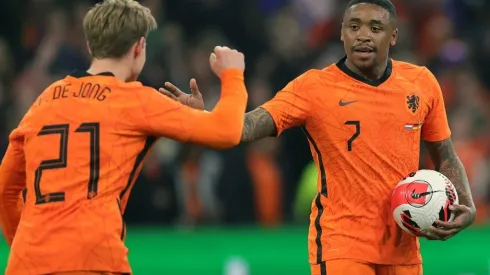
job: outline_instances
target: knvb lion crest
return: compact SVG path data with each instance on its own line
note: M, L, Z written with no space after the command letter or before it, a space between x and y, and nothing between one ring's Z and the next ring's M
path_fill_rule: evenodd
M406 101L407 107L410 112L414 114L418 110L420 101L419 95L418 97L416 94L411 94L406 97Z

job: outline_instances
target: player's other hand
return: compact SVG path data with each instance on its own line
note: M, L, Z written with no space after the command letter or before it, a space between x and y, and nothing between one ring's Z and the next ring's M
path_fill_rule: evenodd
M219 78L223 72L228 69L238 69L244 71L245 67L244 54L236 50L231 49L227 47L216 46L213 53L211 53L210 58L210 66L213 71Z
M204 104L203 100L202 95L199 90L196 80L194 78L190 80L190 86L191 94L184 93L176 86L169 82L165 82L165 88L160 88L159 91L163 94L183 104L195 109L204 110Z
M471 208L464 205L453 205L448 208L454 213L455 217L454 220L450 222L445 222L438 220L436 222L436 227L433 226L425 235L426 238L430 240L440 240L444 241L452 237L473 223L476 214L476 210Z

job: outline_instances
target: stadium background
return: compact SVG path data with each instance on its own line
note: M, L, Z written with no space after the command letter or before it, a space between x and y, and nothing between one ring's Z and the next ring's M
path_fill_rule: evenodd
M308 274L306 240L309 205L313 195L316 176L305 138L299 129L291 129L278 139L270 139L224 151L216 151L162 139L149 156L141 177L133 191L125 217L129 225L128 244L135 274ZM321 68L342 58L343 50L339 40L340 23L346 0L146 0L142 2L151 8L159 23L159 29L149 38L147 64L141 78L145 84L158 87L168 80L188 90L188 79L196 77L209 110L219 98L219 82L208 67L208 56L214 45L230 45L246 53L249 109L254 108L270 98L290 80L309 68ZM392 54L394 58L428 66L438 78L443 90L456 148L467 169L478 209L478 217L475 226L446 243L422 241L426 274L466 275L473 274L490 274L490 138L490 25L490 0L396 0L400 21L400 39ZM0 152L4 152L8 142L8 135L33 101L49 83L75 69L86 69L89 63L80 22L88 7L96 1L68 0L1 0L0 8ZM0 269L5 265L9 248L0 240ZM421 167L432 167L426 154L422 150Z

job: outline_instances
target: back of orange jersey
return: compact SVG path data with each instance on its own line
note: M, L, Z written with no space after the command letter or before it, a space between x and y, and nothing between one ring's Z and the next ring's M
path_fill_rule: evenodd
M26 186L25 203L20 221L13 239L7 274L50 274L54 272L89 270L127 273L131 272L127 257L127 249L123 242L125 231L122 217L130 191L140 171L145 156L158 136L164 136L183 142L190 141L217 147L230 145L239 141L247 97L243 81L243 71L229 70L222 75L223 95L213 112L194 110L170 99L154 90L143 86L139 82L124 83L108 73L94 76L81 72L53 84L42 93L25 116L19 126L11 135L11 145L4 160L5 166L13 166L8 158L9 152L15 152L15 144L21 144L25 160L25 180ZM218 131L223 123L231 125L226 130ZM2 184L19 184L8 182L5 177L1 179ZM2 177L9 173L2 170Z
M130 272L126 257L127 251L122 241L124 237L124 227L121 200L126 200L125 194L133 182L143 159L155 139L134 131L130 127L132 123L128 113L134 100L132 84L125 84L110 76L90 76L81 78L69 77L55 83L45 90L32 107L17 130L24 138L27 191L25 204L21 220L12 247L10 270L22 270L22 259L30 259L32 266L28 268L38 274L64 270L82 270L87 268L86 263L91 263L91 268L98 270L109 270L121 272Z

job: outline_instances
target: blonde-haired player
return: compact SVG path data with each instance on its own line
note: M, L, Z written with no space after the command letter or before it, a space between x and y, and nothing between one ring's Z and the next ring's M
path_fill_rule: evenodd
M125 226L122 216L132 187L139 173L146 154L158 137L163 136L183 142L192 142L216 148L226 148L239 144L247 98L243 77L245 67L243 54L225 47L216 47L210 59L211 68L222 81L222 96L216 107L210 112L189 108L136 81L145 63L145 42L149 32L157 27L149 9L132 0L107 0L94 6L87 14L83 23L88 46L94 61L88 71L75 72L51 85L42 93L10 136L10 143L0 168L0 225L8 243L11 247L6 274L18 275L65 274L131 274L131 269L127 258L128 250L124 244ZM18 197L23 189L25 196L22 214L17 206Z

